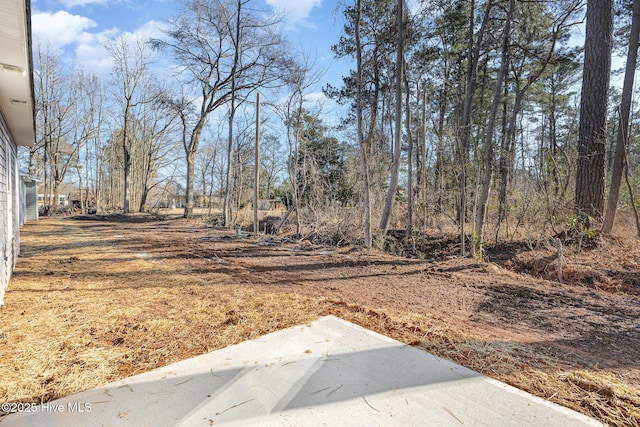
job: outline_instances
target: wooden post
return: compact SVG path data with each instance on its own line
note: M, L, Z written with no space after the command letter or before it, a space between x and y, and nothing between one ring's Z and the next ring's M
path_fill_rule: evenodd
M562 243L560 239L556 237L555 241L557 249L557 272L558 280L561 284L563 281L563 252Z
M256 117L256 132L255 155L254 180L254 194L253 207L254 219L253 230L255 236L259 233L258 208L260 177L260 101L261 96L259 92L257 94Z

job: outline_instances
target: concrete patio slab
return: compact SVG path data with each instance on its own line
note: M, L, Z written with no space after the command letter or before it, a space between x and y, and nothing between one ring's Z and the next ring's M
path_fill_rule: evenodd
M301 426L339 425L456 426L577 426L602 425L595 420L481 375L473 371L332 316L327 316L307 325L287 329L113 383L38 406L35 411L10 414L0 422L0 426L131 426L290 425Z

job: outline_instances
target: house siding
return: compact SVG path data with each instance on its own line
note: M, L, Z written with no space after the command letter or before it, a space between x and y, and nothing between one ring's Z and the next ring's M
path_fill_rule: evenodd
M19 252L19 210L20 204L18 182L17 153L17 148L10 135L4 118L0 115L0 305L4 304L4 295Z

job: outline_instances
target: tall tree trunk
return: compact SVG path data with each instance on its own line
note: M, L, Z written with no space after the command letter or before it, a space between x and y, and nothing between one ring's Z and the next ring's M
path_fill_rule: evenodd
M183 123L183 143L185 151L187 167L186 185L185 194L185 205L183 217L187 218L192 218L193 213L194 169L195 159L202 131L207 118L204 114L200 117L193 130L188 144L186 144L186 121L185 116L181 113L181 119Z
M364 193L363 195L364 233L364 244L368 249L372 244L371 209L370 186L369 156L370 154L369 145L365 139L363 127L362 97L363 93L363 71L362 46L360 32L362 8L362 0L356 0L355 38L356 46L357 77L356 88L356 97L357 135L362 157L362 166Z
M518 123L517 119L521 108L524 95L526 91L520 88L520 79L516 76L515 81L516 88L514 104L512 112L507 124L506 134L502 141L502 144L499 161L500 183L498 194L498 228L507 218L507 192L511 175L514 168L515 156L516 136Z
M466 234L465 227L467 204L466 198L467 166L470 144L471 128L472 101L477 85L477 68L480 54L480 50L485 32L490 18L490 12L493 6L493 1L489 0L486 6L485 12L481 26L474 40L475 17L475 0L471 0L470 8L469 27L468 34L469 42L467 54L467 66L466 89L463 108L462 124L460 130L460 141L458 149L459 164L460 170L458 178L459 196L459 205L458 210L460 233L461 255L466 256Z
M194 178L194 171L195 157L196 151L190 151L186 156L187 169L186 184L186 191L184 217L187 218L191 218L193 214L193 200Z
M413 176L414 178L413 169L413 149L414 143L412 134L411 123L410 94L408 78L405 73L404 83L405 85L405 122L408 144L407 184L407 222L406 233L407 237L411 237L413 233L413 211L414 191ZM417 93L419 103L419 90Z
M420 166L421 166L419 174L420 182L420 195L421 193L420 201L422 208L422 216L423 222L421 231L426 232L427 222L426 224L427 216L427 165L426 167L427 159L427 143L428 121L431 116L431 112L427 113L427 92L425 87L421 98L423 105L421 123L421 139Z
M609 91L613 24L614 8L614 0L587 0L584 67L582 84L578 141L578 152L575 201L575 209L578 214L586 214L599 220L603 213L605 193L605 163L608 95Z
M123 164L124 162L123 170L124 176L123 199L123 213L130 213L130 196L131 178L130 174L131 170L131 156L126 143L123 142Z
M43 205L47 210L50 206L50 192L49 181L50 181L48 168L49 160L49 145L48 138L45 137L44 141L43 154L43 168L44 182L43 201ZM46 128L46 120L45 122L45 130Z
M230 198L230 193L231 189L230 184L232 165L231 161L232 157L233 143L233 122L235 114L236 90L236 74L239 61L240 49L241 44L240 35L241 37L240 26L241 10L242 4L241 0L237 0L236 5L236 21L234 47L235 47L233 64L231 72L231 104L229 114L228 154L227 159L227 174L225 180L225 188L223 204L223 226L231 227L229 210Z
M82 214L86 213L85 206L85 199L83 189L83 179L81 169L82 168L78 167L76 169L78 176L79 180L78 183L78 187L80 200L80 209Z
M619 113L620 115L620 123L618 128L616 144L616 149L612 171L609 195L602 230L604 234L610 233L613 227L616 213L622 177L626 164L625 157L625 151L628 144L629 121L633 92L634 77L635 75L638 51L638 47L640 42L640 0L633 0L633 14L626 64L622 95Z
M148 196L149 191L148 188L144 187L142 192L141 195L139 206L139 212L145 212L146 208L146 204Z
M551 99L549 115L549 142L551 154L552 170L551 169L553 184L553 192L555 196L558 196L560 192L560 186L559 173L557 163L558 144L557 139L557 130L556 107L556 98L555 81L553 77L551 79Z
M227 166L225 178L225 185L223 201L222 220L223 227L231 227L230 209L231 195L231 178L233 167L233 123L235 112L235 95L232 95L231 100L231 105L229 113L228 135L227 152Z
M515 0L510 0L503 35L501 51L500 68L496 80L491 108L485 134L484 173L482 180L482 188L476 212L476 221L475 225L476 239L473 249L473 256L481 256L479 252L483 243L483 230L488 201L489 192L493 171L493 142L495 125L499 106L501 102L504 78L507 72L508 64L508 50L510 37L511 27L515 5Z
M130 210L131 176L131 155L129 147L129 109L132 101L128 98L126 100L126 105L124 113L124 120L122 133L123 167L124 180L123 181L123 213L128 214Z
M401 156L402 138L402 89L404 66L404 0L398 0L397 11L397 47L396 70L396 98L395 119L396 117L392 168L389 186L386 197L385 204L379 228L379 238L384 237L388 230L390 219L393 209L398 183Z
M294 159L291 176L292 184L292 190L293 206L296 213L295 221L296 229L296 236L301 237L300 206L300 195L301 197L300 184L298 178L299 164L301 153L300 154L301 132L302 108L302 100L301 98L297 116L296 131L294 141L294 154L293 159ZM303 176L306 172L303 163L302 174Z
M448 90L448 78L446 78L440 93L439 102L439 112L436 135L437 139L436 154L436 161L434 178L435 180L435 187L437 190L436 213L441 214L444 209L445 175L445 160L444 137L444 129Z

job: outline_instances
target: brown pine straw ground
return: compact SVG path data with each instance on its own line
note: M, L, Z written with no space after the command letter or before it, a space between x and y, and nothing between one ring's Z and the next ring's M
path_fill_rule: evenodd
M453 361L544 398L615 425L634 426L640 425L640 258L633 239L617 238L595 251L567 255L565 271L573 283L563 284L543 278L555 259L551 250L522 251L516 256L495 255L501 264L447 257L425 260L399 258L374 250L327 247L275 237L234 237L233 231L209 227L197 220L163 219L146 216L42 219L22 229L22 252L0 312L0 402L45 402L279 330L332 314ZM581 268L599 274L580 275Z

